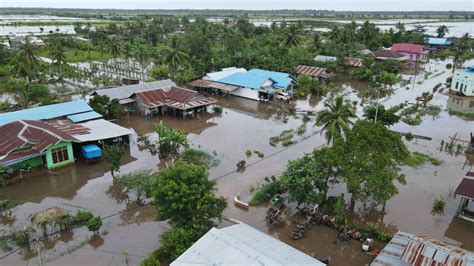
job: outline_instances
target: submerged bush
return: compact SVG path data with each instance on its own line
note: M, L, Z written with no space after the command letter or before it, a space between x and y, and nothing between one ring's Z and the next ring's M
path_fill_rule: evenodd
M440 198L435 198L433 202L433 212L438 213L442 212L444 211L445 203L444 199Z
M88 230L94 233L97 233L100 229L102 225L102 221L100 216L98 216L90 219L89 220L87 223L87 226Z

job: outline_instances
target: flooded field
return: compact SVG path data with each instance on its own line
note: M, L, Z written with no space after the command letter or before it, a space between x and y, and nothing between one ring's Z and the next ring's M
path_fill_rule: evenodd
M191 120L170 116L157 117L150 119L137 115L130 115L121 119L120 124L134 130L129 149L122 161L121 174L140 169L151 169L158 170L165 165L158 157L138 148L136 139L138 135L146 134L155 141L154 124L161 120L168 126L179 128L187 132L191 147L201 149L215 155L220 161L218 166L210 169L210 178L217 181L218 193L228 199L228 208L224 211L225 216L244 222L285 242L315 257L332 256L331 265L364 265L374 259L361 251L360 243L353 240L347 243L338 242L336 231L322 226L314 226L305 238L293 241L289 236L292 227L290 214L287 215L287 223L281 228L269 230L265 224L266 206L251 208L247 211L236 208L232 203L233 197L240 193L245 201L250 198L250 189L262 183L265 176L278 175L285 169L288 160L297 158L327 143L312 121L307 122L306 134L294 138L298 143L287 148L269 145L269 138L286 129L295 129L304 123L300 117L285 114L290 107L300 110L322 110L324 99L312 96L289 104L278 103L266 104L234 97L222 97L218 99L220 105L224 107L222 114L204 114L198 119ZM58 170L56 174L40 173L12 186L0 189L1 196L15 199L19 204L14 210L15 218L14 222L2 221L0 232L5 235L14 228L21 228L30 221L30 214L56 205L74 213L79 209L86 209L104 218L104 226L99 236L91 238L92 234L84 228L53 236L28 250L16 249L11 254L5 253L0 254L0 265L40 265L40 260L47 265L64 265L76 261L89 265L105 265L136 264L159 245L158 236L168 225L153 220L154 207L140 205L122 191L113 179L103 163L87 165L80 161L73 165ZM375 223L390 232L401 230L420 235L426 235L439 239L461 242L464 248L474 250L474 224L465 222L454 217L459 201L452 193L466 172L473 168L474 158L468 158L464 155L439 150L441 140L447 141L456 134L459 139L468 140L469 133L474 131L474 121L461 117L449 115L448 109L458 108L474 112L474 98L462 98L449 96L445 87L442 93L438 90L430 104L441 106L442 112L436 116L424 116L421 125L410 126L402 122L394 126L393 130L428 136L433 140L413 140L407 143L410 150L428 153L444 161L440 166L425 165L417 168L404 167L402 172L406 175L407 185L399 185L399 193L388 202L383 213L379 207L356 205L356 212L350 217L353 221L363 224L368 222ZM402 76L410 85L397 86L387 95L382 95L380 101L388 107L404 102L412 104L422 92L431 91L436 84L445 82L452 73L444 67L451 61L437 61L431 60L416 77L407 74ZM376 99L377 93L368 84L340 78L332 94L344 94L352 100L358 102L358 115L362 114L362 105ZM447 201L442 215L433 215L431 211L433 199L442 197ZM264 152L264 159L254 155L247 159L245 153L246 149ZM342 184L331 188L330 195L338 195L346 190ZM245 171L237 171L236 163L241 160L246 160L247 164Z

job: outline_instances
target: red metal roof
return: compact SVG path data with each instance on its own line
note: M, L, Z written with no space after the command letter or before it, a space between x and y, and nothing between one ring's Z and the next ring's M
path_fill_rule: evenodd
M425 46L423 45L414 44L410 43L396 43L392 45L391 50L396 52L400 52L419 53L423 53L425 50Z
M297 74L310 75L308 76L319 77L328 78L336 76L335 75L335 74L330 72L325 68L308 66L302 65L300 65L296 67L295 71Z
M361 59L355 58L345 58L344 63L344 65L348 66L357 67L361 67L363 63Z
M213 82L214 81L207 80L197 79L199 80L195 80L190 83L191 86L198 87L209 87L207 86Z
M1 134L0 139L0 162L5 162L24 157L40 153L42 152L51 145L63 140L72 141L78 141L69 134L55 128L45 122L39 121L20 120L1 126L0 129Z
M460 195L460 196L472 199L474 199L474 179L464 178L463 179L457 188L454 194L456 195Z
M135 94L142 103L149 108L153 108L166 105L174 108L181 109L187 109L200 106L212 104L218 102L215 99L208 97L202 95L195 91L177 87L172 87L168 89L160 89L144 91L136 93Z

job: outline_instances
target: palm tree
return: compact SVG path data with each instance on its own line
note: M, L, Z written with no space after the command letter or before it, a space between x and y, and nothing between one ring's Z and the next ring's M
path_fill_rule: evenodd
M163 63L169 66L171 70L176 70L183 66L187 64L189 60L189 55L183 51L181 49L179 45L178 38L174 35L171 40L170 44L163 59Z
M109 51L112 55L112 56L117 57L122 53L122 48L121 43L115 40L109 40L107 44L107 47Z
M26 36L24 44L21 46L20 50L13 55L10 59L11 69L12 74L18 77L23 77L29 80L38 76L38 74L41 65L40 60L38 53L38 48L36 45L32 44L28 36Z
M321 134L325 131L325 136L328 142L328 144L332 142L337 138L343 137L343 134L347 133L353 123L350 118L356 118L355 110L354 106L349 102L344 100L343 96L337 96L335 99L331 98L324 103L326 109L319 112L315 124L317 126L323 126L321 130Z
M314 35L312 41L311 39L310 47L312 51L316 51L320 50L322 46L321 41L321 39L319 35Z
M449 33L449 30L447 26L446 25L442 25L437 28L437 37L442 38L448 33Z
M138 44L133 47L133 56L138 62L141 66L141 70L142 78L144 79L145 74L144 73L147 66L150 60L150 53L146 46Z
M62 77L62 67L66 62L66 52L64 46L59 42L52 42L49 48L49 56L52 61L54 65L58 66L58 74L61 79Z
M301 42L301 32L300 28L296 25L295 24L291 24L287 29L285 32L285 35L283 44L284 46L289 48L298 46Z
M378 33L378 29L375 25L375 24L368 22L370 21L365 21L360 27L358 32L361 36L364 44L366 44Z
M335 41L333 40L338 40L341 36L342 30L341 32L341 28L337 25L335 25L329 33L329 36L328 34L329 39Z

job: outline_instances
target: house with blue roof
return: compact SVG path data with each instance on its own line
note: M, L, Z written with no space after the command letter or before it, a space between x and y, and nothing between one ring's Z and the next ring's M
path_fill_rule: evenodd
M474 65L470 65L467 69L460 69L456 70L453 76L450 91L455 94L458 94L464 96L474 96Z
M237 72L214 81L218 83L227 85L226 90L232 95L254 100L260 100L267 101L276 98L289 98L288 94L291 94L293 90L293 79L290 74L287 73L271 71L259 69L253 69L246 72Z
M446 38L428 37L426 41L429 46L434 49L451 46L453 43L451 39Z

